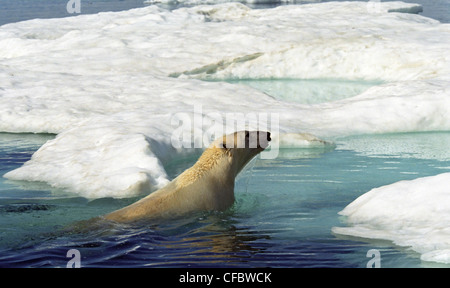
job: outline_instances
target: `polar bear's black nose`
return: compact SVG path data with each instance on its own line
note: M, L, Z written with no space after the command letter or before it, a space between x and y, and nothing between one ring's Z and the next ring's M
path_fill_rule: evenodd
M271 137L269 136L271 135L270 132L267 132L267 141L271 141Z

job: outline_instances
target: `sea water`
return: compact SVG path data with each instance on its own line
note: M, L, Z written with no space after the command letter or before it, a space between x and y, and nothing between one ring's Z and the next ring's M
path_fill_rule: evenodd
M101 199L90 201L41 185L2 180L0 206L1 251L0 262L2 267L64 267L70 258L65 257L68 250L77 249L81 252L81 267L365 267L370 259L366 255L370 249L377 249L381 254L381 267L427 267L446 266L420 260L420 255L406 248L396 247L389 242L345 237L333 234L330 228L345 225L337 213L354 199L370 189L398 181L433 175L450 170L450 153L438 145L430 144L430 139L435 143L450 144L450 133L444 132L360 136L347 137L336 142L336 148L294 149L282 149L278 158L273 160L254 159L238 178L236 184L236 203L226 212L201 213L184 219L149 227L126 225L110 226L82 233L63 233L64 228L77 221L94 217L121 207L136 199ZM21 165L41 143L54 136L38 135L21 135L1 134L1 147L2 163L7 159L4 171ZM192 164L195 159L188 159L172 164L171 173L175 174ZM390 143L390 148L382 144Z
M88 199L47 183L0 179L0 267L65 267L68 261L67 252L75 248L81 253L81 267L365 267L371 258L366 256L369 250L376 249L381 254L381 267L434 267L447 265L420 260L420 254L407 247L399 247L388 241L343 236L332 232L333 228L346 226L345 218L338 215L348 204L371 189L403 180L411 180L450 171L450 156L447 148L450 143L450 133L443 131L360 135L332 138L334 145L322 147L281 149L278 157L272 160L254 159L239 176L236 183L236 203L226 212L200 213L184 219L148 227L128 225L116 225L80 232L65 232L72 224L115 210L135 201L138 197L116 199L108 197ZM383 82L330 79L316 79L298 80L287 78L248 80L225 79L233 84L246 85L259 89L275 99L302 104L318 104L352 98ZM22 166L41 146L56 138L54 134L14 134L2 133L0 137L1 175ZM168 178L172 178L194 163L199 153L166 161ZM295 93L301 86L306 93ZM330 90L341 92L330 95Z

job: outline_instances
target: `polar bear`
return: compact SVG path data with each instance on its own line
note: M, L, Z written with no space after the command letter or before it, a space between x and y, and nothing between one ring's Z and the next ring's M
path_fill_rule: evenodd
M208 147L193 166L185 171L164 187L128 206L110 213L103 217L109 220L122 223L129 222L177 217L191 212L216 210L223 211L230 207L234 202L234 192L235 178L238 174L252 158L268 147L270 139L270 132L252 131L240 131L219 138Z

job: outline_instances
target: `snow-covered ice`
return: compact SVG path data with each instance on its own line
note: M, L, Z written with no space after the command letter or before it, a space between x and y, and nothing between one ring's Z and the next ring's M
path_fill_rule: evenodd
M450 212L449 208L450 198L450 173L446 173L436 176L420 178L409 181L402 181L389 185L371 190L358 198L339 213L346 216L350 227L333 227L335 233L358 237L390 240L397 245L407 247L421 254L421 259L425 261L432 261L446 263L450 263L450 220Z
M419 15L395 12L418 12L421 6L399 2L381 2L375 11L368 8L368 2L334 2L291 6L282 6L272 9L251 9L238 3L183 8L171 11L153 6L126 11L46 20L38 19L0 26L0 132L56 133L56 138L47 142L21 167L4 175L9 179L42 181L89 198L134 196L160 188L170 180L164 167L171 158L189 150L173 148L171 137L177 126L173 124L174 114L185 113L195 118L196 106L201 105L201 117L206 118L215 113L276 113L279 117L280 143L304 145L311 139L318 144L317 138L302 137L306 132L328 141L339 136L374 133L450 130L450 26ZM274 79L278 78L367 80L384 82L354 97L318 104L301 104L278 100L252 88L218 81L208 82L203 80L256 79ZM449 183L448 174L408 183L414 187L432 181L428 194L423 194L424 189L412 190L416 198L426 199L431 195L437 199L426 203L427 209L439 203L434 212L446 218L450 203L441 183ZM388 223L394 226L405 219L387 211ZM206 123L196 124L193 120L193 125L185 129L193 132L208 128ZM359 208L362 214L371 214L377 203ZM425 250L424 259L442 259L431 250ZM367 227L365 237L381 235ZM389 190L402 192L397 187L405 184L394 184ZM413 223L407 229L423 229Z

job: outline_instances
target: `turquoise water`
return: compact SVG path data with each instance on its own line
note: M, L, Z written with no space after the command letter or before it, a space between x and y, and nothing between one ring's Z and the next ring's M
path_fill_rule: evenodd
M65 256L69 249L78 249L81 254L81 267L365 267L370 258L366 257L367 250L378 249L381 254L381 267L414 267L443 266L420 261L418 254L385 242L340 237L331 233L331 227L344 225L343 220L337 213L357 197L373 188L403 180L442 173L450 170L450 159L446 148L450 143L450 133L446 132L356 136L336 140L336 147L317 149L282 149L278 158L273 160L254 159L238 177L236 184L236 204L226 212L202 213L183 219L148 227L127 225L105 226L100 225L83 231L63 231L79 220L86 220L124 206L137 199L100 199L92 201L37 183L24 183L0 179L0 267L64 267L69 259ZM21 165L45 141L51 139L52 135L27 135L0 134L1 173ZM168 167L170 175L175 175L191 165L196 160L194 156L179 160ZM400 146L396 149L382 149L384 143Z
M382 83L381 81L359 81L340 79L288 79L247 79L233 80L227 81L230 83L246 85L259 90L279 100L304 104L313 104L324 103L343 99L359 95L369 88Z

